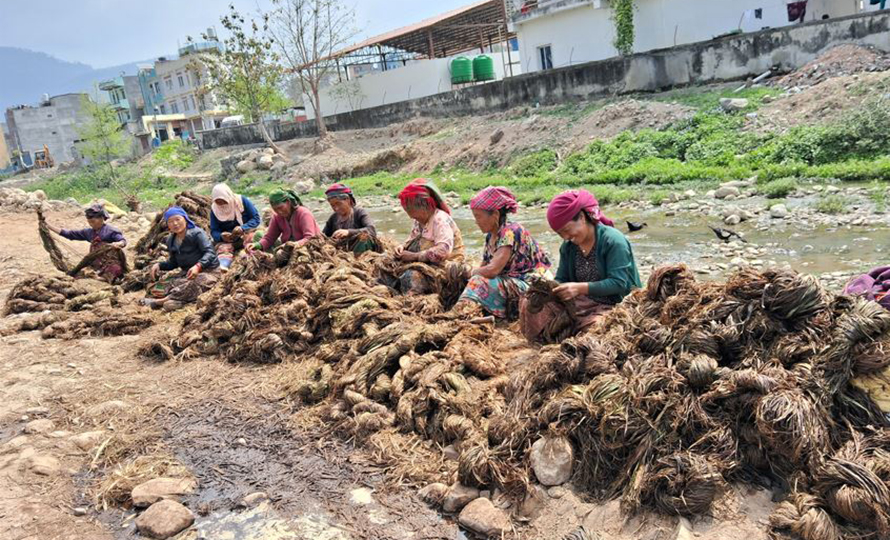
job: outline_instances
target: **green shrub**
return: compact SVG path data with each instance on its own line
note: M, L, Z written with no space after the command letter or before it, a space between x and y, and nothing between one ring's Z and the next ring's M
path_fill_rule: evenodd
M194 163L196 156L196 149L192 146L187 144L179 139L172 139L165 142L152 153L152 161L156 165L175 170L184 170Z
M846 213L850 201L846 197L839 195L825 195L818 200L815 206L816 210L822 213L833 215L844 213Z
M787 177L770 181L760 187L759 192L770 199L776 199L785 198L796 190L798 186L796 178Z
M518 176L523 177L530 177L537 176L548 173L556 169L558 162L558 157L555 151L548 149L544 149L539 151L524 155L514 160L510 167L511 171Z

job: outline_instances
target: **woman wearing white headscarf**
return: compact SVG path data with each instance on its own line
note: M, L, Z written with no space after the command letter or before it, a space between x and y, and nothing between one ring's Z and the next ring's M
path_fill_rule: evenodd
M210 223L210 230L222 271L228 270L233 260L236 251L244 247L245 240L260 225L260 215L253 203L246 197L235 194L227 184L221 183L214 186L211 197L212 199Z

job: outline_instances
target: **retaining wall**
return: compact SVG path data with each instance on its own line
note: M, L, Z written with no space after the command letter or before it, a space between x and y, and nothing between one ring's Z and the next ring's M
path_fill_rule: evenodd
M477 114L533 104L550 105L608 95L656 91L681 86L742 79L777 67L783 71L791 71L815 59L824 51L837 45L850 42L872 46L890 53L890 11L880 11L765 30L681 46L524 75L398 103L370 108L326 117L329 130L343 130L381 127L419 117L448 117ZM257 126L248 125L196 133L203 147L209 148L262 142ZM269 124L274 140L316 136L314 122L275 122Z

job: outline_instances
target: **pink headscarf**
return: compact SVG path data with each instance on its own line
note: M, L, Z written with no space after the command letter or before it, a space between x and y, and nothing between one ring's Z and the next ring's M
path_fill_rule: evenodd
M592 219L608 226L613 226L614 222L601 213L597 199L587 190L568 190L553 198L547 209L547 219L550 226L554 231L558 231L573 219L584 209Z
M518 208L518 204L515 197L510 190L504 187L497 187L491 186L482 190L470 200L470 208L488 211L498 211L505 208L507 212L512 213L516 212Z

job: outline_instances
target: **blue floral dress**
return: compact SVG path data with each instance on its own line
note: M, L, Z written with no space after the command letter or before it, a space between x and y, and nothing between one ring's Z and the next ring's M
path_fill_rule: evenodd
M528 279L534 276L546 276L549 272L552 263L526 228L519 224L508 222L502 226L496 237L487 233L483 255L483 265L489 264L497 250L507 245L511 250L511 257L499 276L489 279L477 275L471 277L467 286L461 296L461 300L465 299L477 302L489 313L500 318L508 318L507 307L511 300L518 305L519 298L529 287Z

